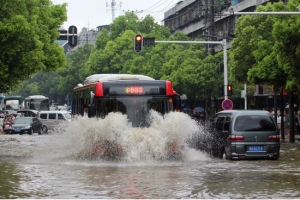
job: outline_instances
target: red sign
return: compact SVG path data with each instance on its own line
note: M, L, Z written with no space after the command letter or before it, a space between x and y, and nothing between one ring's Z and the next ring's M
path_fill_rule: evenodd
M228 100L224 100L222 103L222 108L225 110L231 110L233 107L233 102L231 100L227 99Z

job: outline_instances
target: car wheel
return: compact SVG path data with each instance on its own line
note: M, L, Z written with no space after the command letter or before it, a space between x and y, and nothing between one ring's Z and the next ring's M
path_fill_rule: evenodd
M29 135L32 135L33 133L33 128L31 128L30 131Z
M43 133L47 133L48 132L48 128L44 125L42 127L42 131L41 132Z
M38 133L38 135L41 135L43 130L41 126Z

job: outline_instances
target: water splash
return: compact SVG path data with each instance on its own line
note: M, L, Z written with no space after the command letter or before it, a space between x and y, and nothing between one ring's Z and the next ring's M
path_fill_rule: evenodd
M147 120L150 126L145 128L141 128L131 127L128 123L127 116L120 113L109 113L105 119L89 118L79 116L68 124L61 124L53 133L51 145L47 147L47 152L56 156L67 157L78 159L102 159L107 158L105 151L113 152L114 156L124 161L131 162L164 160L169 158L172 153L181 155L186 155L188 148L186 144L184 149L182 147L187 139L196 132L203 133L203 127L200 126L186 114L177 112L172 112L163 116L155 111L151 111Z

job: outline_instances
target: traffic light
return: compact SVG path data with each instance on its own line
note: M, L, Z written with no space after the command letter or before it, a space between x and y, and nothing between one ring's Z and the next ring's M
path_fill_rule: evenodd
M143 46L155 46L155 38L143 38Z
M227 87L227 94L228 96L232 96L232 87L233 86L229 85Z
M219 85L219 94L220 96L224 96L224 86L223 85Z
M134 50L136 53L140 53L142 50L142 46L143 38L141 34L137 34L135 37Z
M75 46L77 45L77 27L75 26L70 26L68 30L68 36L69 34L68 39L68 43L69 45L74 47Z

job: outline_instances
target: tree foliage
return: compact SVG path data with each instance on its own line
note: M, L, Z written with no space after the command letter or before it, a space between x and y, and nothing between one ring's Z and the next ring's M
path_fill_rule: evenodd
M275 39L275 47L276 57L280 67L282 68L287 75L287 79L286 88L290 91L295 91L299 90L300 81L298 75L300 71L299 65L300 61L300 15L281 15L276 17L276 23L275 21L273 32L272 32ZM274 11L292 11L298 11L297 6L300 6L300 0L290 0L287 7L282 3L274 4Z
M60 77L60 79L58 87L60 92L64 94L72 94L73 88L79 83L83 83L83 82L86 77L85 68L85 64L89 58L90 55L94 49L94 46L88 43L85 44L85 45L78 48L77 51L70 53L67 57L67 65L58 69L57 72Z
M59 47L59 44L54 42L58 37L59 33L57 30L63 22L67 19L66 12L66 4L58 5L53 5L50 0L10 0L8 1L1 1L0 14L0 67L0 91L5 93L9 91L22 80L28 78L33 74L41 70L52 71L65 64L65 57L63 53L63 49Z
M24 80L21 84L19 84L17 89L16 89L12 92L6 95L16 95L24 97L24 98L31 95L42 95L46 96L50 99L64 98L64 93L61 93L58 88L59 82L60 82L60 78L58 74L54 71L48 72L43 71L39 71L39 72L35 74L29 79Z

